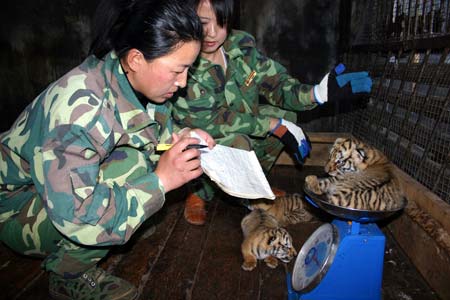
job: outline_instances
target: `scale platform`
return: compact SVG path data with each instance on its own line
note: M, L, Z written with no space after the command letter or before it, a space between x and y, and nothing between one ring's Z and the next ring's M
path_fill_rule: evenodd
M287 274L288 300L380 300L383 268L385 241L385 236L374 222L388 217L402 210L406 205L406 198L396 211L378 211L358 210L336 206L327 202L323 196L315 194L305 189L305 198L313 205L324 210L338 218L330 223L323 224L311 235L302 247L296 259L292 274Z

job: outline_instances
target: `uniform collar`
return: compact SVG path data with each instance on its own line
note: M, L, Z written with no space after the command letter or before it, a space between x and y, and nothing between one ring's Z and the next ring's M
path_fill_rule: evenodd
M124 129L128 132L132 132L140 130L145 127L154 122L147 112L148 108L156 105L150 102L147 104L147 110L138 98L136 93L133 89L127 78L118 58L115 52L110 52L105 58L105 69L112 73L110 80L111 91L117 95L111 96L115 99L117 108L116 115L119 119ZM118 86L119 91L116 90ZM156 109L152 109L153 112Z
M242 35L238 34L238 31L234 30L232 30L223 45L224 49L230 60L231 60L244 56L242 49L254 46L253 41L251 40L242 39Z
M229 63L239 57L245 56L240 47L246 46L246 44L235 38L234 31L233 29L232 31L228 36L223 45L224 50ZM208 60L203 58L199 55L193 65L190 69L190 73L195 79L196 75L201 74L216 66L216 65L212 63Z

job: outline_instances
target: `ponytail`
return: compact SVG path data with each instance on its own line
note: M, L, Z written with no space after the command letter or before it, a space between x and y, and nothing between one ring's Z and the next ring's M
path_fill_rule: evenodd
M124 15L124 3L132 3L132 1L124 0L110 0L108 1L101 1L96 10L94 19L92 33L93 31L93 37L89 52L89 54L93 54L99 58L101 58L114 48L113 40L114 40L118 30L121 26L119 18Z
M93 37L89 53L100 59L113 50L120 57L124 56L130 49L135 48L142 52L147 61L169 54L180 42L198 41L202 40L202 25L194 9L186 4L184 0L102 0L96 10L93 25Z

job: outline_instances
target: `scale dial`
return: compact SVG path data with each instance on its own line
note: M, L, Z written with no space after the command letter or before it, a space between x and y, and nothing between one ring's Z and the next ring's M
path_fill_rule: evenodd
M296 259L292 276L292 286L296 291L304 293L309 292L317 286L328 270L332 263L337 252L339 241L339 236L337 228L334 225L327 223L320 226L308 239L302 247Z

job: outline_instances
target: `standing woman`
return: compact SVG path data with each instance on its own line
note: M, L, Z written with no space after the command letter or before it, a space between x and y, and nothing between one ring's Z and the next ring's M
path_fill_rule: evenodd
M310 110L329 100L337 101L343 98L351 98L370 91L371 81L366 72L349 73L339 82L343 85L338 86L336 76L344 72L342 68L334 70L325 76L321 83L316 85L303 84L289 75L282 65L260 53L256 47L254 38L248 33L231 29L233 12L233 0L188 0L196 10L203 24L204 38L199 58L189 72L187 89L185 93L174 99L174 119L184 126L203 128L214 137L219 144L254 150L265 172L268 173L285 145L300 162L308 155L310 148L309 143L301 128L296 125L296 111ZM193 224L200 225L204 223L206 218L205 201L211 200L214 194L214 189L207 180L198 180L193 188L186 201L184 216L187 221ZM276 195L282 195L283 191L274 191Z
M85 61L48 87L21 114L10 130L0 135L0 149L2 157L0 165L0 240L13 249L23 254L46 257L42 265L49 273L49 292L52 299L136 299L138 290L128 282L104 272L96 263L107 254L111 246L125 244L141 224L163 206L166 193L201 175L199 151L195 149L184 150L188 144L197 143L197 139L191 137L188 127L174 134L167 100L181 87L185 87L188 69L199 53L202 36L202 26L194 10L182 1L150 0L104 0L100 4L95 17L96 27L90 55ZM172 148L161 155L155 153L157 143L173 143ZM212 148L215 143L209 134L197 128L197 132Z

